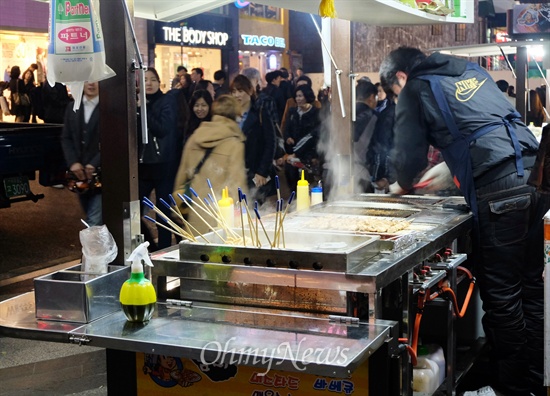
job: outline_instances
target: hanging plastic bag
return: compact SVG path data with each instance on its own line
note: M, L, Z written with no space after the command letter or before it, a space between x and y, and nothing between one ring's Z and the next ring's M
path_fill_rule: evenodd
M78 109L81 102L84 83L100 81L115 76L114 71L106 64L102 29L99 17L99 0L50 0L49 41L47 79L52 88L56 82L65 83L68 87L75 101L74 110Z
M108 272L108 264L112 262L116 257L119 252L114 239L105 224L101 226L93 226L80 231L79 235L82 246L82 251L83 255L82 262L82 269L85 273L92 274L102 274Z

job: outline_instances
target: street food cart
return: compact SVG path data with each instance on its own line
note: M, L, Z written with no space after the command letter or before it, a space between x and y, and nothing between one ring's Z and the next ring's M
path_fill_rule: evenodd
M445 341L446 379L440 391L451 395L456 383L456 317L452 299L437 298L420 308L418 297L424 293L433 294L445 286L457 291L457 283L468 280L456 270L466 265L466 255L457 251L458 241L468 235L473 219L460 197L408 196L399 197L364 194L314 206L307 212L291 212L285 219L283 245L258 247L224 244L209 233L210 243L183 241L178 245L153 254L152 279L159 297L155 314L147 324L129 323L116 303L119 289L129 267L120 267L89 281L77 268L64 270L35 280L35 291L0 303L0 330L8 336L90 345L107 348L110 359L119 363L108 367L108 377L114 376L116 381L109 382L109 393L133 388L139 394L170 394L183 387L193 394L217 394L222 377L224 386L238 394L255 394L258 389L289 394L320 394L340 389L344 393L400 395L412 393L412 367L405 340L423 335L412 325L419 310L429 310L432 303L447 306L439 318L436 333ZM267 215L263 221L268 235L274 231L274 215ZM82 294L73 289L71 295L86 295L84 301L71 300L65 291L71 288L84 288ZM161 373L162 359L170 359L172 374ZM126 367L121 371L119 358Z
M441 386L442 392L451 395L457 383L455 313L452 300L437 297L428 301L430 294L438 295L443 287L456 293L457 285L467 279L457 270L467 262L462 243L472 226L472 218L461 197L351 195L314 207L307 213L290 213L285 226L287 244L271 249L185 243L153 254L154 269L150 273L160 298L154 316L147 324L129 324L121 310L116 307L120 270L112 269L106 274L83 280L79 266L37 280L36 290L0 303L0 332L7 336L102 347L107 349L108 394L160 394L164 392L215 394L251 394L257 395L342 393L347 394L393 395L412 394L412 370L409 341L420 335L413 323L421 301L445 307L437 329L446 342L446 380ZM137 195L135 56L130 27L119 17L126 11L120 2L110 1L101 3L102 24L108 64L118 75L102 82L100 96L102 153L104 218L121 252L113 264L121 264L139 241L139 203ZM473 1L463 19L420 13L396 1L353 1L335 2L341 16L368 17L364 22L379 24L390 12L392 24L473 22ZM205 5L213 7L232 2L227 0L180 3L170 11L157 9L170 2L135 0L136 16L149 12L152 18L183 19ZM407 227L397 231L353 229L345 228L358 218L407 221ZM79 290L79 299L60 298L55 290L69 285ZM342 81L343 95L333 98L333 107L350 98L351 79ZM273 5L295 8L309 2L273 1ZM338 130L351 131L350 118L342 120L347 126ZM145 3L153 10L143 11ZM265 220L269 232L269 215ZM53 305L42 307L44 301Z

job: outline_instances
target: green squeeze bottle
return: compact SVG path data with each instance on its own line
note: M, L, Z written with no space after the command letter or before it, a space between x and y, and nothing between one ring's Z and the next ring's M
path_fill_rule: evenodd
M120 302L124 313L128 321L133 322L148 322L152 316L157 299L155 290L151 282L144 276L143 263L152 267L153 265L149 257L148 250L149 242L144 242L137 247L130 255L127 261L131 263L131 277L123 285L120 291Z

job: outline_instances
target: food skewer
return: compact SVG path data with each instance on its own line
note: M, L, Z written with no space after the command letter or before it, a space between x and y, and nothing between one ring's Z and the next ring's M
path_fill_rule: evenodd
M211 182L209 178L207 178L207 183L211 192L213 199L214 206L215 206L218 212L220 212L218 205L216 196L212 186Z
M286 207L280 220L281 225L282 224L285 218L291 203L295 196L295 191L292 191L291 195L290 196ZM276 238L279 238L279 234L281 233L282 226L278 227L278 232ZM283 243L283 247L286 248L284 234L284 230L283 233L282 237Z
M276 208L275 222L274 226L273 237L273 246L274 248L277 243L277 231L279 222L280 206L280 201L281 200L277 199Z
M143 203L151 209L153 210L162 218L172 227L179 232L183 233L185 231L175 223L154 204L149 198L145 197L143 197Z
M224 244L227 243L225 239L203 218L193 206L192 204L193 200L189 196L178 193L178 195L182 200L188 204L189 209L191 209L205 225L219 237Z
M244 222L242 208L242 204L243 194L241 189L239 186L238 190L239 208L241 224L242 234L243 241L243 245L246 246L245 232L244 229Z
M167 203L163 198L159 198L159 201L166 207L170 210L177 215L184 224L186 226L187 222L177 211L172 208L172 206ZM186 235L185 238L192 240L196 243L196 240L192 233L184 230L180 227L181 231L185 231L180 233Z
M257 209L254 209L256 216L259 221L262 228L267 239L267 241L270 247L274 247L273 246L266 230L261 219L259 212Z
M172 194L169 194L170 201L172 206L175 208L178 213L179 217L182 219L187 232L192 235L192 232L189 224L185 219L176 202Z
M155 224L160 227L161 227L171 232L172 233L182 237L183 238L189 239L188 237L183 234L182 234L171 228L162 224L154 219L146 215L142 216L147 220Z
M254 231L255 229L253 224L251 214L250 216L250 211L247 204L247 199L246 194L243 193L242 195L245 206L250 232L253 246L254 244Z
M257 243L256 244L257 247L261 247L261 245L258 234L258 217L256 217L255 231L256 239ZM258 203L259 202L255 201L254 206L254 211L256 212L258 209Z

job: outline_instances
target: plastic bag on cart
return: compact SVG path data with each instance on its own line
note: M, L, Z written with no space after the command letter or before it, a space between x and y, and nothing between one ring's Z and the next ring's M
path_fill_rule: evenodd
M62 0L50 0L49 37L47 79L52 88L56 82L65 83L68 87L74 99L74 110L78 109L81 102L84 83L100 81L115 76L114 71L106 64L102 29L99 14L99 0L79 0L79 2Z
M103 274L108 272L108 265L116 258L118 251L114 238L105 225L89 227L80 231L79 236L82 247L82 270L86 273L84 281L98 274Z

